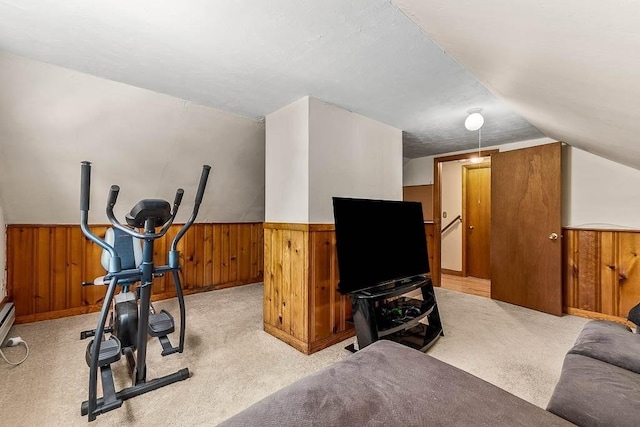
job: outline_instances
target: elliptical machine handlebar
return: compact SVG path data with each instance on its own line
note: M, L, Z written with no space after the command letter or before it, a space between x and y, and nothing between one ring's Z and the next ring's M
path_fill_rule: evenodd
M117 185L113 185L110 187L110 191L108 196L107 205L111 207L115 206L120 189L121 188Z
M121 271L121 260L114 248L98 237L88 228L88 215L90 204L90 189L91 167L91 162L83 161L81 164L81 193L80 202L81 218L80 222L81 228L86 237L110 253L110 258L108 271L112 273Z
M88 227L88 214L90 203L91 162L84 160L81 164L81 195L80 199L81 221L81 228L86 237L110 253L110 261L109 273L121 271L121 264L119 256L113 247L95 235ZM154 240L164 236L175 219L185 191L180 187L176 192L170 218L165 222L158 233L151 234L138 232L121 224L114 214L113 209L117 201L120 189L119 185L112 185L109 192L106 209L107 218L113 226L136 238L146 240ZM196 219L201 204L211 168L209 165L203 165L202 171L192 213L190 217L174 238L170 247L169 262L170 266L175 267L178 263L177 244Z
M174 200L173 206L173 210L177 212L177 210L180 205L184 194L184 190L181 188L179 188L176 193Z
M203 165L199 184L194 203L194 207L190 217L175 237L170 247L168 265L173 267L179 264L177 246L179 241L191 226L197 217L207 183L209 174L212 166L207 165Z
M81 193L80 208L81 212L83 211L88 212L90 205L90 189L91 167L91 163L87 161L83 161L81 164Z
M203 167L197 192L195 200L195 205L194 210L196 214L202 201L207 182L209 173L211 168L209 165L203 165Z
M140 233L122 225L112 212L115 205L120 188L116 185L112 185L110 191L106 211L107 216L112 225L130 235L139 239L150 239L154 240L164 236L173 222L176 216L184 194L183 188L178 188L174 197L173 207L170 218L163 225L161 229L158 233L151 234L147 233ZM210 167L204 164L196 199L197 203L191 217L193 220L190 219L191 223L195 220L200 203L202 200ZM189 227L184 227L172 244L177 244L177 240L186 232Z

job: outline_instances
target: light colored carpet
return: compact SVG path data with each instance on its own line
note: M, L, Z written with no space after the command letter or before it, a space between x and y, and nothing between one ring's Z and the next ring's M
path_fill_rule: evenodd
M439 288L435 288L445 335L428 351L430 355L473 374L538 406L545 408L559 377L564 357L573 344L582 328L590 319L567 315L559 317L478 296L470 295Z
M149 341L148 378L155 378L188 366L192 374L191 378L124 402L122 408L99 416L92 426L130 425L215 425L263 397L308 374L348 356L349 352L344 349L351 339L307 357L262 330L262 283L189 296L186 300L188 317L186 352L161 358L158 340ZM437 298L445 334L429 351L430 355L466 370L539 406L545 407L559 375L563 358L587 319L570 316L557 317L479 297L436 288ZM87 425L87 417L80 417L80 403L87 398L88 368L84 360L87 341L79 341L79 331L95 327L96 313L68 318L15 326L9 336L20 336L30 344L31 356L21 366L11 367L0 360L0 424L14 426ZM123 361L115 365L117 389L127 385L127 370ZM157 310L164 308L177 316L176 300L154 303ZM22 354L23 348L3 349L14 361Z

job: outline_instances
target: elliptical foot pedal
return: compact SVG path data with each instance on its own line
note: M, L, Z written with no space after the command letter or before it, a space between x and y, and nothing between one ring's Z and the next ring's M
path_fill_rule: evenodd
M166 336L162 336L158 338L160 342L163 350L162 351L160 355L165 356L179 352L180 352L178 347L173 347L168 337Z
M117 337L112 336L107 340L103 340L100 344L98 359L98 366L101 367L107 366L117 361L121 358L121 344ZM90 367L93 354L92 353L94 340L91 340L87 347L85 356L88 367L89 365Z
M175 327L173 318L167 311L163 310L158 313L150 314L149 317L149 335L153 337L160 337L168 335L170 333L174 332Z

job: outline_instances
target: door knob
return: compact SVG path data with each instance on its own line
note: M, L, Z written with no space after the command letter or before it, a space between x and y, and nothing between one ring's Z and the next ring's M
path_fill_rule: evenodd
M468 228L472 230L474 229L474 226L473 225L469 225L469 227Z
M558 238L558 234L554 232L553 232L549 235L549 239L552 240L557 240Z

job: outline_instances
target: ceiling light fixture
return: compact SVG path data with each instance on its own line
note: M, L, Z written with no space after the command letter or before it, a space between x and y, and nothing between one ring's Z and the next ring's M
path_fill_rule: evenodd
M484 122L484 118L481 113L482 108L473 108L468 111L468 115L464 122L466 130L472 131L479 130L483 126Z
M484 118L481 113L482 108L473 108L468 111L468 115L465 121L465 128L470 131L478 131L478 150L477 155L469 160L473 163L479 163L482 161L481 152L481 129L484 123Z

